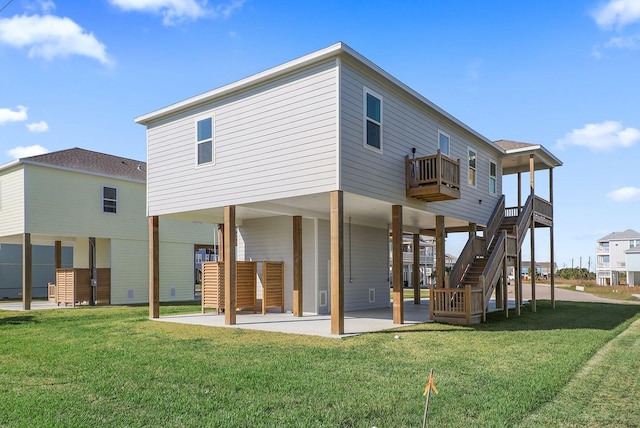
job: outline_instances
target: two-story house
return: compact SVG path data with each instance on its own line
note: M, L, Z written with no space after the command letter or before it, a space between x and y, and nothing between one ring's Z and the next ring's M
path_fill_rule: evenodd
M222 87L175 103L135 119L147 129L148 175L148 211L151 229L157 232L159 218L178 218L224 225L223 249L224 261L226 324L235 324L235 265L238 260L283 260L285 268L285 307L298 317L305 313L330 313L334 335L343 333L344 311L389 307L389 236L392 235L393 322L403 323L403 235L434 236L436 284L433 288L430 307L433 319L454 322L479 322L485 315L489 296L496 291L507 298L500 281L507 260L515 264L526 232L542 225L553 232L551 184L548 202L534 194L534 177L537 170L551 170L562 163L541 145L489 140L346 45L339 43ZM526 203L519 196L517 208L504 207L502 175L530 173ZM445 235L458 232L469 233L469 242L445 281ZM158 293L157 263L152 263L151 291ZM151 318L159 316L159 306L150 305ZM413 283L419 284L419 270L415 270ZM156 250L151 236L151 258ZM415 266L421 265L417 251Z
M148 302L148 223L146 213L146 162L76 148L19 159L0 167L0 245L4 249L0 254L0 266L10 266L10 269L0 269L0 296L11 298L22 297L25 309L30 309L31 297L48 297L48 282L56 282L55 269L68 268L86 273L83 280L95 289L100 287L100 303L123 304ZM162 250L163 294L158 297L165 301L192 300L194 296L194 245L213 245L216 239L216 229L213 225L163 219L163 232L160 238Z
M628 229L622 232L614 232L607 235L597 241L596 254L596 281L597 285L620 285L620 273L627 273L627 251L640 246L640 234L633 229Z

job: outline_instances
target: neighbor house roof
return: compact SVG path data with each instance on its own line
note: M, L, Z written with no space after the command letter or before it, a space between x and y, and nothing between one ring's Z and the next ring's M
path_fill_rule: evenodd
M146 180L146 163L141 161L88 150L79 148L73 148L18 159L17 163L47 166L72 171L144 183Z
M640 233L636 232L636 230L628 229L622 232L614 232L607 235L597 241L598 242L621 241L632 239L640 239Z
M640 254L640 246L635 246L625 251L626 254Z

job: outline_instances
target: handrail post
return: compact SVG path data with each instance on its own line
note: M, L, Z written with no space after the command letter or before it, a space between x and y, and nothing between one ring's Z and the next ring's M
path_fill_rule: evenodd
M471 322L471 298L472 300L471 293L471 286L472 285L468 284L465 287L465 316L467 324L468 326Z
M487 306L486 295L487 292L486 287L486 279L483 274L483 276L481 276L482 290L482 297L481 301L482 307L482 322L486 322L486 310Z
M442 159L441 150L439 149L437 150L436 159L436 166L435 164L436 169L435 174L436 172L436 177L437 183L436 183L439 187L442 183Z
M409 189L411 185L410 170L410 159L408 155L406 155L405 158L405 170L406 172L405 177L406 185L406 189Z

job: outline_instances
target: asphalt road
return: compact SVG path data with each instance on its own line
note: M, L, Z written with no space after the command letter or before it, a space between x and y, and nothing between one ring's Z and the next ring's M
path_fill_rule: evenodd
M632 304L640 304L640 301L617 300L605 298L587 293L559 288L562 283L556 283L555 292L555 297L556 301L596 302L605 303ZM551 287L547 284L536 284L536 300L551 300ZM523 283L522 288L522 296L523 300L531 300L531 283ZM508 289L509 298L515 298L514 289L512 285Z

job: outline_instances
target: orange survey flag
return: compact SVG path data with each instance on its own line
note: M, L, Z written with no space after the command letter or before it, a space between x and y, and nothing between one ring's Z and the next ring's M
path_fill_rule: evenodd
M434 383L433 376L433 372L430 373L429 381L425 388L425 390L423 394L423 396L426 396L431 388L432 389L437 395L438 393L438 391Z

